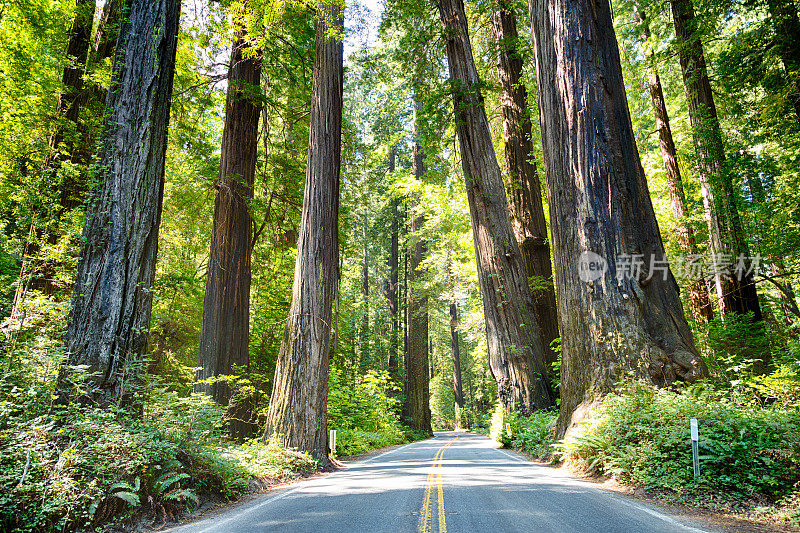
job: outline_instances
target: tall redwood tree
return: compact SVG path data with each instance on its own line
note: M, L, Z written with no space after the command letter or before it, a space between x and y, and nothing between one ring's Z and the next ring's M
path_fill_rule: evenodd
M91 388L87 394L100 405L133 403L147 341L163 193L164 168L170 105L174 74L180 13L180 0L129 0L125 5L116 48L111 88L108 93L98 176L99 184L91 199L83 232L84 243L78 266L67 331L68 365L87 365Z
M490 367L497 384L500 400L508 410L518 409L546 408L554 405L554 396L549 385L547 361L523 260L509 220L508 206L501 173L495 154L469 38L463 0L438 0L447 54L456 125L470 211L478 271L484 310Z
M509 209L512 228L520 249L528 278L532 280L531 289L534 300L535 314L547 360L551 363L557 360L557 354L550 347L553 340L559 337L557 309L547 226L543 206L541 187L533 157L532 130L530 117L527 109L528 95L522 75L523 61L518 45L517 20L510 0L497 0L493 20L494 37L498 55L497 68L501 89L500 101L502 117Z
M421 265L428 250L425 240L417 239L410 247L408 254L409 267L407 308L408 322L408 339L405 357L405 378L403 414L413 428L424 433L432 434L430 401L430 364L428 354L429 333L428 300L422 288L423 271ZM420 141L420 115L421 105L417 103L415 107L415 138L412 150L412 173L417 180L423 180L425 173L425 153ZM411 220L411 232L418 232L422 229L425 219L423 214L419 213ZM418 204L417 200L412 200L413 207Z
M708 374L696 348L679 299L677 282L663 263L664 249L633 134L609 3L605 0L530 0L535 39L540 115L555 259L555 271L562 337L561 410L556 432L562 436L574 421L583 418L591 405L629 374L663 387L679 381L693 381ZM589 262L600 267L605 260L606 269L589 270Z
M219 177L215 184L216 192L213 227L207 274L198 362L199 379L235 374L235 366L247 367L249 358L249 339L251 268L253 237L250 203L252 199L257 157L259 116L261 111L260 98L261 60L250 45L244 32L240 31L233 45L229 68L225 120L222 139ZM250 414L244 398L229 409L231 433L237 437L243 437L255 429L249 422ZM229 405L232 388L224 381L200 386L220 404Z
M338 219L343 99L343 6L320 3L317 10L316 47L310 122L310 134L304 198L293 285L292 301L276 366L274 385L269 407L265 437L277 436L284 445L310 451L319 462L327 463L327 398L332 308L338 289Z

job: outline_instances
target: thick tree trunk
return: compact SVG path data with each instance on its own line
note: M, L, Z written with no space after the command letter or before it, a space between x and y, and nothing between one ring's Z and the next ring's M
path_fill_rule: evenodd
M457 428L462 428L462 413L465 404L462 383L462 377L460 355L460 346L458 329L459 325L458 320L458 311L455 303L451 303L449 308L450 314L451 352L453 371L453 380L456 421Z
M389 277L386 289L386 293L391 321L391 334L388 364L390 376L399 383L399 362L398 358L399 346L399 317L398 313L399 251L399 214L398 210L399 200L393 198L390 202L390 215L391 219L390 236L390 251L387 263L389 270ZM387 172L391 175L395 169L396 150L392 148Z
M629 374L662 387L680 380L693 381L708 374L704 363L698 354L678 296L678 286L669 270L659 271L657 261L664 260L664 250L634 138L622 76L619 53L607 0L531 0L531 18L534 22L540 114L554 249L560 323L562 335L561 410L556 433L562 437L572 423L582 418L595 400L614 389L615 385ZM640 255L646 267L629 277L615 259ZM591 260L596 266L604 263L594 253L607 260L607 268L598 270L581 269Z
M767 0L770 15L775 24L776 40L780 55L785 68L790 86L789 98L793 105L798 122L800 122L800 20L796 5L793 0Z
M173 82L180 10L180 0L130 0L120 31L115 57L111 91L108 95L98 178L100 184L89 206L83 234L84 245L78 267L67 332L68 365L88 365L91 396L98 404L132 403L147 342L163 192L164 167L170 104Z
M508 206L501 173L495 154L468 35L468 28L462 0L438 0L447 53L458 137L471 216L477 263L485 316L490 368L497 383L499 396L507 409L547 408L554 404L554 396L550 388L546 356L521 253L510 224Z
M308 451L320 462L327 464L327 404L331 309L338 290L338 221L343 85L343 45L340 34L343 26L342 7L319 3L316 30L316 48L310 123L309 148L303 208L294 278L292 302L277 362L273 390L268 413L265 437L276 435L285 446Z
M531 121L527 109L527 91L522 77L523 63L518 47L518 37L516 16L509 0L498 0L493 19L494 37L498 53L498 76L502 88L501 103L510 220L514 234L519 246L527 277L533 281L531 288L536 316L547 361L551 363L557 360L558 354L550 348L552 341L559 337L557 309L547 229L543 206L541 188L533 158L533 145L531 139Z
M650 65L648 76L648 86L654 111L662 156L673 215L675 219L679 245L682 253L687 257L699 256L699 252L696 244L694 232L689 222L682 179L678 165L677 154L671 130L668 113L660 79L653 60L649 57ZM713 309L710 302L707 284L704 278L690 281L690 301L693 314L697 323L709 323L713 318ZM650 34L645 13L639 12L642 25L642 41L646 44Z
M258 148L258 123L261 110L260 99L261 58L243 56L250 45L243 34L234 42L230 61L225 119L222 140L219 176L215 186L216 194L212 235L208 266L198 361L198 379L235 374L235 366L246 368L249 361L249 313L251 278L251 258L253 235L250 203L252 199ZM231 435L235 438L244 438L256 430L250 422L250 414L241 401L241 405L231 405L229 411ZM228 405L231 397L231 388L227 382L217 382L212 384L200 385L199 389L209 393L220 405Z
M696 149L704 208L708 225L710 250L720 259L724 253L734 263L740 257L748 258L749 254L737 208L736 196L730 176L724 169L725 157L722 135L713 95L709 80L701 41L695 32L697 22L691 0L671 0L672 11L692 130ZM732 312L743 314L752 311L755 320L762 320L762 314L752 273L739 276L725 274L723 269L715 269L715 281L717 296L723 315Z
M408 309L408 348L406 368L404 416L410 419L410 424L414 429L428 434L432 434L430 405L428 338L428 303L421 286L422 282L420 265L426 253L426 244L422 239L418 239L410 251ZM412 172L416 179L421 180L425 174L424 151L416 139L413 145L413 165ZM411 224L411 232L419 232L424 224L424 215L415 216ZM418 121L419 105L417 105L417 119Z

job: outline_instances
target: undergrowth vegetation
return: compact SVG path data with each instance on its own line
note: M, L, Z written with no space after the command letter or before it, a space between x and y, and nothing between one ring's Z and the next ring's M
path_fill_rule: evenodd
M400 406L399 388L385 371L370 371L362 376L350 378L338 369L331 369L329 376L328 417L329 427L337 430L336 454L340 456L352 456L380 448L400 444L427 437L427 435L418 434L402 424L399 416Z
M754 504L765 510L791 495L800 481L800 413L795 409L735 402L711 387L695 386L680 392L658 390L634 383L618 394L607 398L594 417L556 447L557 454L569 462L577 462L598 473L611 475L623 482L643 486L655 493L679 501L711 506L725 504L736 510ZM689 419L695 416L699 422L700 476L696 481L693 476Z
M0 485L3 489L0 499L0 530L14 531L70 530L95 526L111 520L123 521L144 516L157 521L165 521L197 506L202 498L232 499L243 492L253 478L289 478L316 468L316 462L306 454L284 449L274 442L249 441L241 445L229 441L221 431L221 409L204 396L195 394L183 398L160 389L146 399L144 416L74 405L64 408L40 406L34 389L22 389L5 378L0 381L2 389L2 412L0 416Z
M248 441L239 445L226 439L221 424L222 410L205 396L196 394L182 397L156 386L145 394L144 416L134 416L128 412L78 406L55 407L48 390L26 386L7 374L0 379L0 526L3 531L34 531L87 529L110 521L123 522L143 518L156 522L164 522L198 506L202 499L231 499L241 494L252 480L287 479L317 468L316 462L306 454L284 449L274 442Z

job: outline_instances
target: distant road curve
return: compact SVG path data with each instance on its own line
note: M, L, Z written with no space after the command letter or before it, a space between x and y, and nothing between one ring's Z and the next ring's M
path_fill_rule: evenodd
M512 453L497 449L491 439L471 433L437 432L434 438L396 448L328 475L303 481L287 489L271 493L208 518L170 530L175 533L250 533L266 531L315 533L382 532L458 533L463 532L512 532L541 533L550 532L611 533L700 532L709 530L622 495L602 490L590 483L574 479L562 471L529 462Z

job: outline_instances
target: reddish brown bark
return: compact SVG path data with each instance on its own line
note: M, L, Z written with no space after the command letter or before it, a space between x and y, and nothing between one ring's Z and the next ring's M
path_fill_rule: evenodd
M306 180L291 306L276 367L274 384L267 417L265 437L275 436L286 446L308 451L320 462L327 465L327 405L332 306L337 294L339 274L338 221L343 85L343 45L341 39L343 28L342 7L319 3L316 30L316 47L310 122L310 131Z
M664 249L634 137L624 86L618 48L608 0L530 0L531 18L534 23L537 76L544 159L548 187L562 343L561 408L556 431L561 437L573 423L584 418L597 399L612 391L619 382L630 375L663 387L680 380L693 381L708 374L696 348L678 296L678 286L670 271L650 270L651 260L664 260ZM647 268L627 274L617 266L617 257L641 255ZM580 270L581 263L602 262L590 253L599 255L606 261L607 269Z
M500 169L495 154L469 38L463 0L438 0L447 54L458 138L470 210L478 271L484 310L490 367L498 386L499 397L508 410L550 407L555 401L549 383L547 362L523 260L510 223L508 205Z
M525 267L526 274L530 280L536 318L540 328L540 334L548 363L556 362L558 354L550 348L552 341L559 337L557 309L547 228L543 207L541 187L533 157L533 145L531 139L531 121L527 109L527 91L522 77L523 63L519 49L516 16L509 0L498 0L493 19L494 37L498 53L498 75L502 90L500 94L510 219Z
M244 32L240 32L233 45L229 68L225 120L222 139L219 176L215 186L216 194L212 235L208 265L198 360L198 379L237 374L234 367L247 368L249 360L249 339L251 268L251 257L253 237L250 203L252 199L257 157L259 116L261 111L260 98L261 59L252 56L253 52ZM234 438L246 437L255 430L244 399L240 399L229 408L230 430ZM231 398L231 387L224 381L198 387L208 393L221 405L228 405Z

